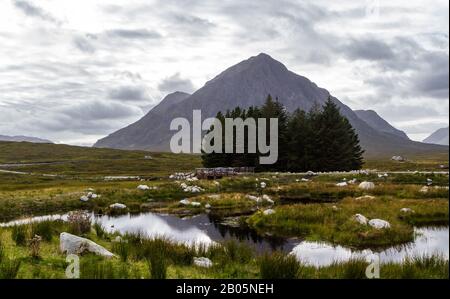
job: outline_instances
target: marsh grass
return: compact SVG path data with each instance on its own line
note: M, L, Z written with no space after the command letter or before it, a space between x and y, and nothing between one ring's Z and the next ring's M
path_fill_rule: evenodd
M31 224L31 236L39 235L44 241L50 242L52 239L55 232L54 230L54 226L58 224L57 223L56 221L46 221L38 222Z
M101 223L97 222L96 222L92 225L98 238L105 238L107 235L107 231L106 233L105 229Z
M3 258L0 262L0 279L14 279L17 277L21 264L21 260L19 259L13 259Z
M267 253L261 256L258 261L260 273L260 278L265 279L293 279L298 278L301 274L301 270L302 266L293 255L287 255L283 253L279 252L274 252L270 254Z
M69 232L76 235L83 235L89 233L91 229L91 218L90 214L82 211L74 211L74 212L69 213L67 221L69 226Z
M25 225L15 225L12 227L12 231L11 236L17 246L26 246L27 236L28 231L28 227Z

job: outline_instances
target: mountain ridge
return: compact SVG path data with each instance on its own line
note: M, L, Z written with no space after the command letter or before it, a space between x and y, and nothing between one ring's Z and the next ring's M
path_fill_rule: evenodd
M0 141L18 142L22 142L41 143L53 143L52 141L45 139L34 137L18 135L19 136L14 136L0 135Z
M382 153L388 155L403 154L411 151L434 150L445 150L438 147L402 139L394 134L387 132L379 132L362 120L347 106L331 95L326 89L319 87L307 78L290 71L280 62L263 53L232 66L219 74L191 95L170 108L164 113L159 113L158 105L142 118L136 122L101 139L93 146L98 147L108 147L124 149L142 149L156 151L168 151L170 139L174 132L169 130L170 121L177 117L184 117L192 121L192 110L201 108L203 119L214 116L220 111L230 110L238 106L245 108L252 106L261 106L269 94L278 99L290 113L298 108L307 111L317 105L323 105L330 96L349 120L359 135L362 145L368 154Z
M443 145L449 145L449 127L445 127L447 128L441 128L432 133L432 134L423 140L423 142L427 143Z

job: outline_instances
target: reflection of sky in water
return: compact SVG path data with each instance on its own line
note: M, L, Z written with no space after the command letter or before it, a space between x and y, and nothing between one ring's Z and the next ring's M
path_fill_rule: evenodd
M134 233L141 232L150 237L163 236L172 240L192 245L200 243L210 244L213 242L206 232L198 227L182 219L175 217L146 213L147 214L133 215L125 215L117 217L103 216L96 217L96 221L100 223L110 232L117 231L121 233Z
M407 257L412 257L436 254L449 258L449 228L424 228L416 229L416 237L414 242L406 245L394 247L378 252L369 250L357 251L341 246L335 246L322 242L311 242L305 241L301 242L290 240L283 242L269 242L266 238L262 238L255 233L247 230L239 231L212 223L206 214L182 219L175 216L147 213L137 215L107 216L97 216L92 220L99 222L110 232L117 231L121 233L128 233L142 232L149 236L163 236L175 241L191 245L200 243L211 244L218 241L233 239L239 239L254 247L259 251L277 249L292 253L300 260L309 264L323 266L328 265L335 261L346 261L352 258L365 258L374 253L379 254L381 262L400 262ZM67 215L51 215L18 220L1 224L0 227L5 226L50 220L67 219Z
M449 258L449 230L446 226L445 228L424 228L416 229L416 236L415 241L409 244L390 248L379 252L369 250L359 251L354 251L348 248L340 246L335 246L325 243L304 241L297 245L292 252L298 259L309 264L322 266L329 265L334 261L346 261L352 258L364 258L373 253L378 254L381 262L400 262L407 257L413 257L436 254L441 255L447 259Z

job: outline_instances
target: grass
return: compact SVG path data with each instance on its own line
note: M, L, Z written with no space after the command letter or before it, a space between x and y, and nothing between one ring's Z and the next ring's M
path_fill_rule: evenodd
M448 225L448 200L444 199L422 200L400 200L388 197L377 198L365 200L350 198L341 201L337 204L308 204L286 205L277 207L274 215L265 215L261 212L255 214L247 220L250 225L260 231L274 233L286 236L302 236L309 240L318 241L325 240L335 244L366 248L371 247L385 247L408 242L413 240L414 236L412 224L438 224ZM391 229L378 230L366 225L362 225L353 220L354 214L361 214L370 219L379 218L391 223ZM413 209L415 213L406 216L399 210L406 207Z
M265 254L261 257L259 261L260 275L262 279L294 279L299 277L301 268L301 264L297 261L295 257L291 255L287 255L277 252L270 254Z

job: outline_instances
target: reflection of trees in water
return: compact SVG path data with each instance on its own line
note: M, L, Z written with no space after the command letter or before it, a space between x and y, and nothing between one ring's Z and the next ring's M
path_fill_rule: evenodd
M234 227L226 225L221 224L221 220L222 222L224 218L217 215L209 214L208 217L209 221L213 224L214 228L218 231L223 239L235 239L240 241L249 243L256 246L258 250L266 251L265 250L269 249L273 251L278 250L284 250L284 245L288 242L285 238L270 236L262 236L257 233L256 230L252 229L245 224L241 224L240 227Z

